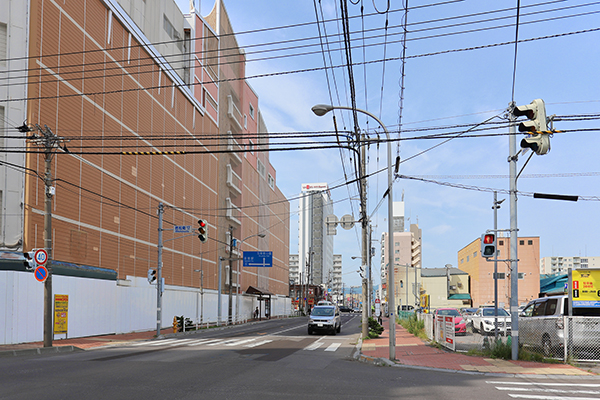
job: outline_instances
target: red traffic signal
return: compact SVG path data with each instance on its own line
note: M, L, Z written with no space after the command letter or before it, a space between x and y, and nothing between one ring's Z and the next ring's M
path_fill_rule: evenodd
M482 235L481 240L481 253L482 257L487 258L493 257L496 253L496 234L487 233Z
M207 220L202 219L198 220L198 236L199 240L203 243L207 241L208 239L208 233L207 235L208 225L206 221Z

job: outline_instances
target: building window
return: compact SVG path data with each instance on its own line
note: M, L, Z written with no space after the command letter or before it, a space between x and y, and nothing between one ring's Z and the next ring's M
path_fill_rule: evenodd
M268 174L268 183L272 190L273 188L274 190L275 183L274 179L271 174Z
M528 245L533 245L533 241L532 240L528 240Z
M247 116L245 113L243 117L244 125L244 129L247 129Z
M519 243L520 245L524 245L525 244L524 240L520 240Z
M477 254L477 252L476 250L473 254L473 258L475 258Z
M505 278L505 273L497 273L496 275L497 279L501 279L504 280Z
M249 113L252 119L256 119L255 118L254 108L252 104L249 104Z
M6 65L7 51L7 24L4 23L0 23L0 65L4 66Z
M469 262L470 260L470 256L467 256L467 257L466 261Z
M504 241L503 240L499 240L498 243L499 246L503 246L504 245Z
M399 246L400 243L399 242L395 242L395 246Z
M400 250L399 252L399 249L396 249L395 252L395 254L399 254Z
M257 170L262 177L265 178L266 176L266 169L264 165L260 159L257 159Z
M518 279L522 280L523 278L524 280L524 275L526 274L522 273L518 273Z
M249 139L248 146L247 144L248 149L251 154L254 154L254 144L251 139L250 141Z
M464 263L464 259L461 259L460 262L461 264Z

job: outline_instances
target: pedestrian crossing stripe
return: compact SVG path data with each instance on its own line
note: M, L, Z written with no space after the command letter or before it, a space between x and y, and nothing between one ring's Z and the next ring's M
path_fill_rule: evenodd
M207 338L201 339L179 339L175 338L171 339L165 339L153 341L141 341L129 344L132 346L161 346L172 347L185 346L189 347L202 346L226 346L228 347L241 346L249 348L257 347L268 343L273 342L273 340L267 339L256 341L261 338L255 337L257 338L239 339L211 339ZM320 339L302 349L308 351L313 351L318 349L327 344ZM342 343L337 342L329 344L323 351L334 352L340 347Z

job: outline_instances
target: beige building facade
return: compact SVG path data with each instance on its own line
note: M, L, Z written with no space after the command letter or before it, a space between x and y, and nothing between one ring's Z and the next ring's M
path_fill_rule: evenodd
M479 238L458 251L458 268L470 275L470 292L474 307L494 304L494 265L493 258L487 259L481 256L481 239ZM539 247L540 243L540 237L519 237L518 242L518 304L525 304L529 301L538 297L540 286L540 275L539 271L540 255ZM511 284L509 263L505 261L498 261L498 306L508 309L510 302L510 295ZM508 260L510 256L510 238L498 236L497 243L498 260Z

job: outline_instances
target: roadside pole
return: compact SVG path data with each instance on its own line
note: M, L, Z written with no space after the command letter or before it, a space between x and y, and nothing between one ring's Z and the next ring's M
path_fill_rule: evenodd
M161 291L162 281L162 262L163 240L163 222L164 206L161 201L158 206L158 249L157 272L157 314L156 327L157 331L156 333L157 337L160 336L160 332L162 323L162 295Z
M511 330L512 360L518 360L518 354L519 332L518 329L518 260L517 243L518 239L517 220L517 177L516 173L517 169L516 132L516 126L515 124L516 118L513 112L516 103L511 102L509 108L510 109L509 116L509 155L510 193L510 231L511 235L510 240L511 286L510 311L511 313Z

